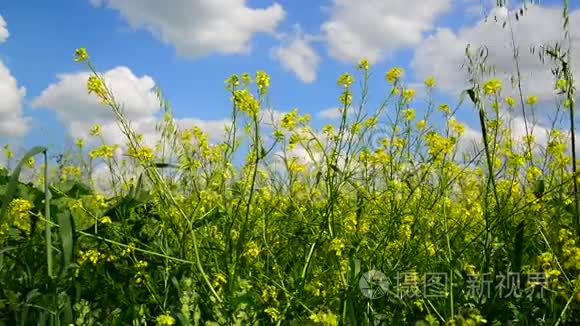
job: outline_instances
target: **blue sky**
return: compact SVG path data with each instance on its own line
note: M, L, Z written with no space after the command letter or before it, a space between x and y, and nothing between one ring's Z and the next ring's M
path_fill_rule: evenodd
M491 44L496 51L490 59L500 67L499 74L511 74L510 50L506 40L507 32L482 22L482 10L489 12L495 0L372 0L362 1L330 0L293 1L249 0L175 0L170 7L153 0L64 0L60 1L4 0L0 5L0 65L8 71L0 81L0 92L11 92L8 103L0 103L0 141L26 147L41 144L58 147L87 132L87 126L95 122L114 125L110 119L96 111L105 109L94 105L75 83L83 80L74 76L86 69L73 61L74 48L86 47L99 71L106 72L118 67L129 68L117 72L119 88L118 98L122 103L127 98L130 114L144 134L151 131L151 122L160 115L152 106L148 85L159 85L172 104L177 118L202 125L210 133L215 133L219 122L229 117L231 105L223 81L229 74L265 70L271 75L271 104L273 109L284 112L296 107L302 112L313 114L315 126L333 121L320 116L320 112L336 106L338 93L336 78L343 72L355 72L356 58L367 57L372 61L371 99L380 100L387 89L383 74L392 66L401 66L406 69L406 82L419 84L425 76L433 74L441 86L436 99L454 104L461 89L462 72L458 68L467 42ZM542 1L530 11L531 18L515 27L524 50L529 43L549 41L558 38L560 1ZM546 69L537 66L531 56L523 58L524 75L531 81L523 86L531 93L542 87L548 91L540 98L548 100L550 84ZM458 119L476 128L473 111L466 108L458 113ZM572 0L572 26L580 26L580 4ZM59 74L70 74L70 83L65 83ZM519 9L520 0L511 6ZM23 87L26 94L16 92Z

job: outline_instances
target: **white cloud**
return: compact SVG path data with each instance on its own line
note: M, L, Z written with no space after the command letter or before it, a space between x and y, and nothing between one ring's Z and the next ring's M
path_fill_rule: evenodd
M2 43L6 41L9 36L10 35L8 31L6 22L2 16L0 14L0 43Z
M26 93L26 88L18 86L18 82L0 59L0 136L11 136L15 137L24 135L28 129L29 118L22 117L22 101ZM6 22L0 14L0 43L4 43L9 36Z
M174 45L179 55L190 57L204 56L212 53L231 54L247 53L250 49L250 41L255 33L273 33L278 24L285 18L285 12L281 5L275 3L266 8L258 9L251 8L246 5L246 0L172 0L170 5L164 1L152 0L90 0L94 6L105 5L120 12L122 16L126 18L131 27L146 29L163 42Z
M509 93L512 89L508 77L516 75L511 44L511 35L508 23L504 29L502 26L508 14L514 29L515 40L519 48L519 63L522 76L522 88L527 95L536 95L543 99L553 96L554 78L551 73L549 63L542 64L537 54L530 54L529 46L538 46L542 44L551 44L563 38L561 10L557 7L544 7L536 5L528 5L528 9L518 22L515 18L515 12L509 12L504 8L496 8L492 10L487 21L483 20L478 21L475 25L462 28L456 33L447 28L441 28L417 47L411 65L419 79L429 75L435 75L440 88L452 94L456 95L467 87L468 74L466 69L460 69L465 60L465 49L468 43L475 50L481 45L486 45L489 50L487 65L496 67L496 77L504 79L504 90ZM580 25L580 10L571 12L571 30ZM577 34L573 42L576 53L580 49ZM576 60L574 69L580 78L580 62Z
M330 55L342 61L352 63L362 58L366 58L373 63L390 56L396 50L417 45L423 40L423 33L432 30L434 20L437 16L447 11L450 7L451 0L369 0L365 1L333 0L330 19L322 25L322 30L329 48Z
M285 69L294 72L300 80L306 83L312 83L316 78L317 72L317 68L320 62L320 58L312 47L306 37L298 35L287 45L278 47L272 50L273 55L281 64Z
M319 112L318 115L319 117L329 119L337 119L341 117L343 115L342 114L339 108L329 108Z
M38 108L42 107L55 112L58 118L68 130L69 135L74 138L86 138L92 125L99 123L102 127L102 134L105 141L110 144L124 144L126 140L120 129L110 108L102 105L94 94L88 94L86 90L86 81L89 75L86 71L81 73L63 74L58 75L58 82L50 85L32 102L33 107ZM158 115L161 109L154 90L155 84L154 80L148 76L136 77L128 67L117 67L102 74L115 97L116 101L120 104L133 129L138 133L143 135L145 143L153 146L160 136L156 128L159 121ZM176 121L179 127L188 128L197 125L216 139L223 133L223 128L228 120L202 120L194 118L184 118Z
M22 136L27 132L29 119L22 116L22 101L27 89L23 87L19 87L16 79L11 74L8 68L0 60L0 136Z

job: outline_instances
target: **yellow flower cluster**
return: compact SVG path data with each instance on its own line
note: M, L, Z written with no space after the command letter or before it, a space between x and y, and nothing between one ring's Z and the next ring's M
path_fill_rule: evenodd
M576 240L573 239L573 233L566 229L560 230L559 238L562 243L562 251L564 258L563 267L567 269L574 269L580 272L580 248L576 244Z
M237 108L238 108L243 112L247 113L250 117L256 117L259 111L259 103L250 92L247 88L242 90L238 90L234 91L233 97L232 99Z
M408 102L412 100L415 95L415 90L410 88L407 88L402 91L402 98L406 101Z
M90 135L93 136L100 136L101 134L101 125L97 124L96 124L92 126L90 130Z
M268 307L270 308L266 308L264 311L270 318L272 322L275 322L279 320L281 316L279 312L276 308L272 307Z
M343 240L339 238L334 238L331 242L330 246L330 250L335 252L336 254L336 255L340 257L342 255L342 251L345 247L345 244Z
M266 73L263 71L257 71L256 74L256 83L258 87L259 93L260 94L266 94L270 85L270 76Z
M502 82L498 79L491 79L484 83L483 88L485 94L487 95L491 95L496 94L500 91L502 87Z
M365 71L368 71L370 69L370 65L368 60L366 59L361 59L358 64L357 69Z
M339 86L343 86L344 88L348 88L352 83L354 80L354 78L348 73L343 73L343 74L339 76L337 83Z
M103 81L101 78L92 75L88 77L87 84L88 94L94 93L100 98L102 103L108 103L108 99L107 90Z
M387 72L385 76L387 81L392 84L393 84L399 80L402 76L404 73L404 69L399 67L396 67L392 68Z
M75 61L78 62L84 62L88 61L89 57L88 53L86 49L87 48L77 48L75 51Z
M108 159L113 158L114 154L118 147L118 145L101 145L96 148L90 151L88 155L92 159L99 158L99 157Z
M255 241L250 241L247 246L245 254L246 255L252 258L255 258L260 255L261 250L260 249L258 245Z
M152 161L154 157L154 153L152 149L150 147L146 146L141 146L137 148L131 148L129 151L129 155L135 158L141 162L144 163L148 163Z
M431 131L425 135L425 139L428 147L429 147L428 154L435 156L441 154L448 154L452 152L454 148L455 144L455 140L443 136L434 131Z
M31 211L34 206L30 201L23 199L13 199L8 206L8 210L7 214L9 218L13 221L13 225L22 230L26 232L30 232L31 225L30 216Z
M542 270L546 273L547 279L553 281L562 273L558 269L558 265L555 256L550 252L544 252L538 257L538 261Z
M76 166L66 166L61 169L61 180L65 181L67 180L76 178L81 177L82 173L80 167Z
M330 311L325 312L323 311L319 311L318 313L310 315L310 319L315 323L319 323L325 326L337 326L339 325L338 320L335 314L334 314Z
M96 265L100 262L111 262L117 259L116 258L115 256L111 254L107 254L99 252L97 249L90 249L85 251L80 249L79 254L79 258L78 262L80 266L88 262L94 265Z
M166 314L161 315L156 318L157 325L162 326L170 326L175 324L175 320L170 314L166 313Z
M436 83L436 81L434 77L432 76L428 76L424 81L425 86L429 88L431 88L435 87Z

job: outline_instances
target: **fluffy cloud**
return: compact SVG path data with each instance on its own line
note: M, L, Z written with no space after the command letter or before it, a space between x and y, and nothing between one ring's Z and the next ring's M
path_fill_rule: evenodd
M228 54L247 53L250 49L250 40L255 33L272 33L285 16L285 12L280 4L275 3L265 9L256 9L246 6L246 0L173 0L169 6L165 1L150 0L91 0L92 4L96 6L105 5L110 8L118 10L133 28L141 28L149 30L154 36L166 43L172 44L180 55L194 57L217 53Z
M0 60L0 136L22 136L27 132L29 119L22 116L22 101L26 91L24 87L19 87L16 79L11 74L8 68Z
M306 83L312 83L316 78L317 72L317 68L320 62L320 58L312 47L306 37L302 36L297 36L288 44L274 49L273 52L274 57L278 60L285 69L294 72L300 80Z
M329 108L319 112L318 115L319 117L327 119L337 119L341 117L342 115L339 108Z
M6 22L2 16L0 14L0 43L2 43L6 41L6 40L9 36L10 35L8 31Z
M519 48L519 64L522 75L522 87L525 93L537 95L541 100L553 96L553 86L554 78L551 73L548 61L545 65L540 62L538 55L530 53L529 47L545 44L551 44L563 38L561 8L555 7L544 7L537 5L528 5L528 9L518 22L515 18L515 12L508 12L506 8L493 8L487 20L481 20L474 25L463 28L456 32L446 28L441 28L417 47L411 64L418 78L423 78L428 75L434 75L437 79L439 87L452 94L456 95L468 86L467 82L468 78L466 69L460 70L461 65L465 62L465 49L467 44L471 44L473 50L485 44L489 50L487 64L496 68L496 76L503 79L508 92L509 76L517 76L513 59L512 43L509 20L513 27L516 43ZM575 30L580 24L580 10L571 12L571 30ZM573 40L574 52L580 50L578 35ZM580 63L576 59L574 69L576 73L580 72ZM506 28L501 27L506 21Z
M409 0L405 1L395 0L369 0L365 1L333 0L330 19L322 25L322 31L325 36L330 55L344 62L355 62L364 57L373 63L389 56L397 49L415 46L423 40L423 33L432 30L434 20L437 16L447 11L450 7L451 0Z
M22 136L27 132L29 119L22 116L22 101L26 92L26 88L18 86L18 82L0 59L0 136ZM5 20L0 15L0 43L5 42L9 35Z
M76 138L85 138L92 125L101 124L103 138L108 143L125 143L125 136L121 133L114 116L110 109L102 105L94 94L88 94L86 90L86 81L89 75L86 71L81 73L63 74L58 75L58 82L50 85L32 102L33 107L38 108L42 107L55 112L60 121L66 126L71 137ZM117 101L122 107L126 116L130 121L132 128L144 136L144 140L148 145L153 145L159 137L156 127L159 121L158 114L161 109L154 90L155 84L154 80L148 76L136 77L128 67L117 67L104 73L103 76L107 84L111 89ZM177 120L178 125L183 128L188 128L196 125L214 137L219 138L227 121L223 120L207 121L191 118Z

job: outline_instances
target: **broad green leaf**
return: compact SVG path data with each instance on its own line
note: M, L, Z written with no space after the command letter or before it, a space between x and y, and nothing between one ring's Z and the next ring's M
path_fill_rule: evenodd
M64 264L65 268L71 264L73 256L74 238L74 223L70 213L68 210L61 210L57 215L59 226L59 233L61 240L63 252L63 256Z

